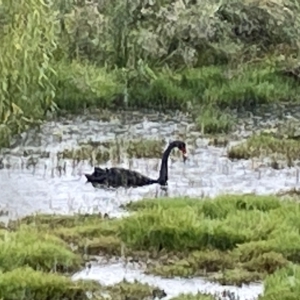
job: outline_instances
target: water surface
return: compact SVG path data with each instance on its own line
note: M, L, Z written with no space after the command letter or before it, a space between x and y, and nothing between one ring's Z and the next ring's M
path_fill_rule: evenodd
M170 141L185 135L189 153L189 160L184 164L181 158L169 159L169 181L168 196L189 196L194 197L215 196L221 193L248 193L267 194L299 186L296 168L277 170L267 167L264 160L241 160L233 162L226 157L227 149L208 146L208 140L202 139L200 133L192 129L195 127L187 117L178 115L174 117L161 118L154 114L148 116L131 113L128 117L125 113L122 118L113 118L108 122L99 121L96 116L78 117L45 123L39 133L35 132L24 133L22 138L14 149L7 151L3 154L3 162L6 167L0 171L0 180L1 198L0 209L8 214L10 218L20 217L36 212L49 213L53 212L67 214L75 212L101 212L116 216L122 212L118 206L129 201L134 201L147 197L157 197L163 195L157 185L130 189L106 190L94 189L91 184L85 184L86 180L82 173L92 172L93 168L88 162L82 161L74 168L72 160L65 160L66 166L66 173L60 174L55 168L57 164L57 153L67 148L77 147L79 142L113 140L117 137L125 139L138 138L149 139L154 138L164 139L166 144ZM130 168L157 179L160 159L132 159ZM27 161L32 158L37 161L36 167L25 168ZM125 158L116 166L129 167L129 161ZM111 160L99 166L108 167L116 164ZM49 152L50 158L42 158ZM33 153L25 157L24 153Z
M67 148L77 147L80 143L90 141L102 141L139 138L148 139L164 139L166 147L171 140L184 138L188 146L189 160L184 164L180 158L174 157L169 160L169 179L167 196L213 197L222 193L245 193L268 194L299 187L297 168L274 170L266 165L267 159L230 161L226 156L227 149L208 146L208 140L203 138L190 119L182 114L168 116L153 114L141 114L133 112L112 117L107 121L101 121L99 117L90 115L62 119L45 123L39 132L33 130L23 134L20 138L15 140L13 149L5 149L2 153L4 168L0 169L0 184L1 194L0 209L2 213L0 220L5 221L37 212L64 214L94 212L107 213L111 216L121 216L123 212L119 206L130 201L136 201L146 197L151 198L166 195L157 185L131 189L122 188L115 190L94 189L91 184L85 184L86 180L83 174L94 169L86 160L75 166L70 159L58 163L57 153ZM75 280L81 277L95 279L104 284L113 284L125 278L130 281L136 279L164 288L169 298L183 292L220 292L227 288L239 295L241 299L252 299L262 292L262 285L243 286L242 288L225 287L205 281L201 278L185 279L164 279L155 276L145 275L140 268L126 267L120 262L103 265L94 265L87 275L85 270L73 276ZM125 155L117 166L128 167L154 178L158 177L159 159L133 159L130 164ZM250 129L239 129L236 133L238 140L250 135L257 122L249 122ZM66 164L66 172L58 173L57 164ZM29 160L34 160L37 166L25 168ZM112 160L99 167L108 167L117 165ZM261 126L269 127L269 123L261 118Z
M249 300L256 299L263 292L263 288L261 284L242 285L242 287L224 286L203 280L202 278L194 278L188 279L176 278L168 279L157 276L148 275L144 274L140 268L136 267L132 264L125 264L122 262L115 262L108 264L97 264L74 275L72 280L85 279L96 280L102 285L107 285L107 286L116 284L120 282L124 279L129 282L133 282L137 280L142 283L146 283L164 290L167 295L164 299L170 299L179 295L189 293L193 294L202 293L209 293L214 295L217 297L221 297L223 291L227 291L236 296L230 300L238 299L241 300ZM224 300L227 298L219 298Z

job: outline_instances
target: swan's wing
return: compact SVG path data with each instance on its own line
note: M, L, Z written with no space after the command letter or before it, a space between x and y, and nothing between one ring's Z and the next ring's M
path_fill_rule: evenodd
M125 186L141 186L156 183L157 181L150 178L144 175L143 175L139 172L123 168L113 168L109 169L110 176L108 177L114 177L114 181L116 181L120 182L120 185Z
M127 177L127 181L128 185L135 186L142 186L152 184L157 182L157 181L148 177L144 175L139 172L131 170L126 170Z

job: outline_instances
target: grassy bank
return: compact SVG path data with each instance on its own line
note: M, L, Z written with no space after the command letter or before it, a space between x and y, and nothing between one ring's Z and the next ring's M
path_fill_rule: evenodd
M299 275L299 246L300 242L299 227L300 205L292 201L282 201L274 196L235 196L225 195L212 200L208 199L203 201L185 198L146 200L129 204L128 209L136 213L123 219L103 219L99 215L67 217L40 215L9 223L10 232L2 231L2 236L18 246L11 247L7 242L7 248L15 249L15 256L8 252L3 252L2 265L3 277L15 268L20 268L25 264L35 270L47 272L51 270L70 270L82 262L82 254L87 260L90 255L102 254L108 256L116 255L147 262L147 272L168 277L177 276L191 276L200 275L225 284L239 284L259 280L266 280L266 293L262 299L281 299L283 289L293 295L294 290L287 276L294 276L296 286ZM21 242L26 240L39 241L27 247ZM21 243L14 243L17 237ZM72 244L73 253L68 247Z
M144 299L153 295L157 295L160 299L164 294L163 291L145 284L122 282L111 287L105 287L93 281L72 281L70 277L74 271L80 270L84 265L83 255L84 251L82 247L75 251L76 245L72 248L70 244L57 236L49 229L49 222L43 226L29 222L28 226L24 224L13 225L14 231L3 229L0 230L0 243L1 247L0 256L0 296L2 300L24 299L52 299L56 300L63 299L92 299L102 299L101 293L106 293L115 299L120 299L120 297L135 297L138 299ZM88 218L88 223L85 223L85 217L71 218L52 217L51 218L51 224L61 225L66 227L78 225L83 223L90 226L99 222L99 216ZM113 243L107 243L107 246L113 247ZM21 223L27 223L24 219ZM79 240L76 246L80 246Z
M186 1L184 6L180 1L173 2L168 0L151 5L141 2L117 0L113 3L106 1L68 1L59 1L52 4L31 0L24 3L4 0L0 5L0 14L2 21L0 25L0 41L7 46L0 49L1 80L0 93L0 140L2 145L8 143L11 134L18 133L43 120L47 112L59 109L80 113L84 108L93 107L120 109L129 108L184 109L193 112L201 130L209 133L229 131L232 125L230 118L223 115L224 107L235 108L250 108L258 104L284 100L299 101L298 66L300 15L300 7L295 0L286 0L278 2L230 1L215 2L207 1ZM170 16L164 15L167 10Z

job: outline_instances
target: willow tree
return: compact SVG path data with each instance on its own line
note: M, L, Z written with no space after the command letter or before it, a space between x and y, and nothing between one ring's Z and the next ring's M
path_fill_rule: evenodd
M57 13L53 8L51 1L37 0L16 1L4 0L0 0L0 70L0 143L4 141L8 142L9 134L19 132L27 127L30 123L35 122L42 116L45 111L54 105L55 88L51 82L51 77L55 76L55 72L51 67L51 61L53 52L56 48Z

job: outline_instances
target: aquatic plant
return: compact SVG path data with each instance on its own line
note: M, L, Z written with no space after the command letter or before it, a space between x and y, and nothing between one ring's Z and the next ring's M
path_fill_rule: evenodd
M62 158L72 159L78 161L85 160L89 160L92 165L105 162L110 159L113 161L120 162L121 158L125 156L129 158L161 158L162 153L166 143L163 139L121 139L119 140L104 142L89 141L85 143L81 143L79 147L71 149L67 149L57 154L62 156Z
M276 169L283 167L287 165L291 167L300 159L300 142L296 139L291 138L287 137L277 137L272 134L263 134L265 133L252 136L245 141L228 149L228 157L232 159L241 159L260 158L269 157L273 160L268 164Z

